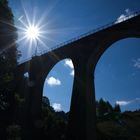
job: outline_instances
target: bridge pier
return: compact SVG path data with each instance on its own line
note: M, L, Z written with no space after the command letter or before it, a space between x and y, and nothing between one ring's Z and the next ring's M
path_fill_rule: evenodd
M95 99L95 95L93 79L93 72L90 68L88 64L88 61L84 60L81 60L81 57L78 58L80 58L79 62L77 59L74 63L75 69L75 75L73 89L71 105L70 113L69 118L68 139L71 140L96 140L96 114Z
M34 60L32 64L30 65L29 78L28 86L30 90L30 103L29 107L30 107L29 113L31 118L33 122L33 124L34 126L36 122L39 118L40 120L41 114L42 98L43 88L44 81L42 80L44 80L42 76L41 69L40 71L41 67L41 63L39 63L36 59L35 57ZM36 62L38 63L38 67L35 66Z
M30 99L29 101L29 95L30 91L28 86L27 84L28 78L24 76L24 70L22 71L17 71L16 74L16 85L17 85L16 89L17 95L18 96L16 100L17 106L15 106L15 114L14 118L16 123L20 125L22 125L22 127L26 127L27 122L28 118L28 113L29 113L28 111ZM23 100L22 101L22 102L19 101Z

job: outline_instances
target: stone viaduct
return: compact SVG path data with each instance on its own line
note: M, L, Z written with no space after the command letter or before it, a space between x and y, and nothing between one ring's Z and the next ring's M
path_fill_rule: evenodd
M54 66L55 64L64 59L69 58L71 59L74 65L75 74L71 102L69 120L69 132L68 136L70 140L96 140L96 121L95 100L94 77L94 71L97 63L100 58L105 51L115 42L125 38L133 37L140 38L140 14L136 13L131 17L121 22L115 23L110 26L94 32L82 37L72 41L71 42L53 50L47 52L39 56L34 56L29 60L22 63L18 65L17 73L18 85L18 89L21 95L25 97L27 106L25 106L26 110L31 115L33 120L38 120L41 110L41 103L42 99L43 89L44 82L48 74ZM29 73L29 77L26 83L24 75L27 71ZM21 115L28 117L24 114Z

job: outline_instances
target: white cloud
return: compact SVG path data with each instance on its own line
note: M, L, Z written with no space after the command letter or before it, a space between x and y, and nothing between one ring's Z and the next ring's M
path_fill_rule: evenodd
M117 19L115 23L119 23L133 17L134 15L134 13L129 9L125 9L125 14L121 14Z
M61 104L57 103L53 103L52 107L53 107L55 111L61 111L62 109L62 108Z
M123 14L118 17L116 22L114 23L119 23L125 20L126 20L126 15Z
M61 85L61 81L60 80L53 77L49 77L46 81L49 86L56 86Z
M66 59L65 62L65 66L68 66L69 68L74 69L74 67L72 61L70 59Z
M72 76L74 76L74 70L72 70L70 74Z
M124 100L116 101L116 104L119 104L121 106L125 106L132 103L136 102L140 102L140 98L135 98L135 99L127 101Z
M73 76L74 76L74 66L71 60L69 59L65 59L65 61L64 65L69 67L71 70L70 75Z
M116 104L119 104L121 106L125 106L131 103L133 101L116 101Z
M136 59L138 60L134 60L134 65L133 66L137 68L140 68L140 58Z
M136 101L140 101L140 98L136 98Z

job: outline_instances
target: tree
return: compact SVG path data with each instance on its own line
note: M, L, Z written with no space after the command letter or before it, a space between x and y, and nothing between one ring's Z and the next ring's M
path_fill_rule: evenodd
M16 42L17 36L16 31L17 31L14 25L14 17L12 12L9 6L8 5L8 1L6 0L0 0L0 137L1 139L5 139L3 135L5 134L3 133L8 125L9 124L11 123L12 119L12 115L14 111L14 104L15 86L15 74L14 72L16 68L17 64L17 60L19 57L19 51L17 50L17 46Z
M19 53L17 49L16 40L17 38L16 29L14 25L14 18L11 10L8 5L8 1L6 0L1 0L0 3L0 110L4 110L9 105L7 104L12 103L12 99L13 93L15 87L14 80L14 71L17 65L17 60L19 57Z
M45 106L50 106L50 102L48 98L45 96L43 96L42 99L42 104Z
M108 111L110 114L113 110L113 108L111 104L107 101L106 103L108 108Z
M120 113L121 112L120 105L119 104L115 104L114 111Z
M104 113L108 113L108 109L109 111L107 103L101 98L99 101L98 106L98 110L99 116L102 116L106 114Z
M42 119L41 117L42 125L41 132L39 136L39 140L40 139L44 140L42 139L60 140L64 140L66 139L66 135L67 121L68 121L67 118L67 114L64 112L63 111L59 112L55 112L55 110L50 106L50 102L48 98L44 96L42 99ZM36 132L39 132L39 130L38 128Z

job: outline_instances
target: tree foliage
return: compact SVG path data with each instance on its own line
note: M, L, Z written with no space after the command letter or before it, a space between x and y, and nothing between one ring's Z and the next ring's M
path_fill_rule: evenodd
M121 110L119 104L115 104L114 110L115 112L119 112L120 114Z
M120 113L121 111L120 106L117 104L116 103L114 108L108 101L104 101L102 98L98 101L96 101L96 113L98 117L101 117L106 115L109 114L116 112Z
M0 0L0 110L3 110L7 108L5 107L10 107L10 106L13 102L12 103L12 98L15 86L14 82L15 78L15 74L14 71L17 65L17 59L19 58L19 54L17 48L16 40L17 38L16 29L14 25L14 17L12 12L9 6L8 5L8 1L6 0Z
M66 115L64 112L55 112L55 110L50 106L49 99L47 97L43 97L42 108L42 121L43 123L42 130L43 128L42 135L44 138L44 139L57 140L65 140L66 136L66 130L67 124L67 120L65 119Z
M0 139L6 139L5 130L6 132L6 128L11 122L12 124L12 118L14 110L14 104L15 86L15 74L14 72L17 65L17 60L19 57L19 52L17 49L16 38L17 40L17 35L16 31L17 31L14 25L14 17L10 7L8 5L8 1L6 0L0 0Z

